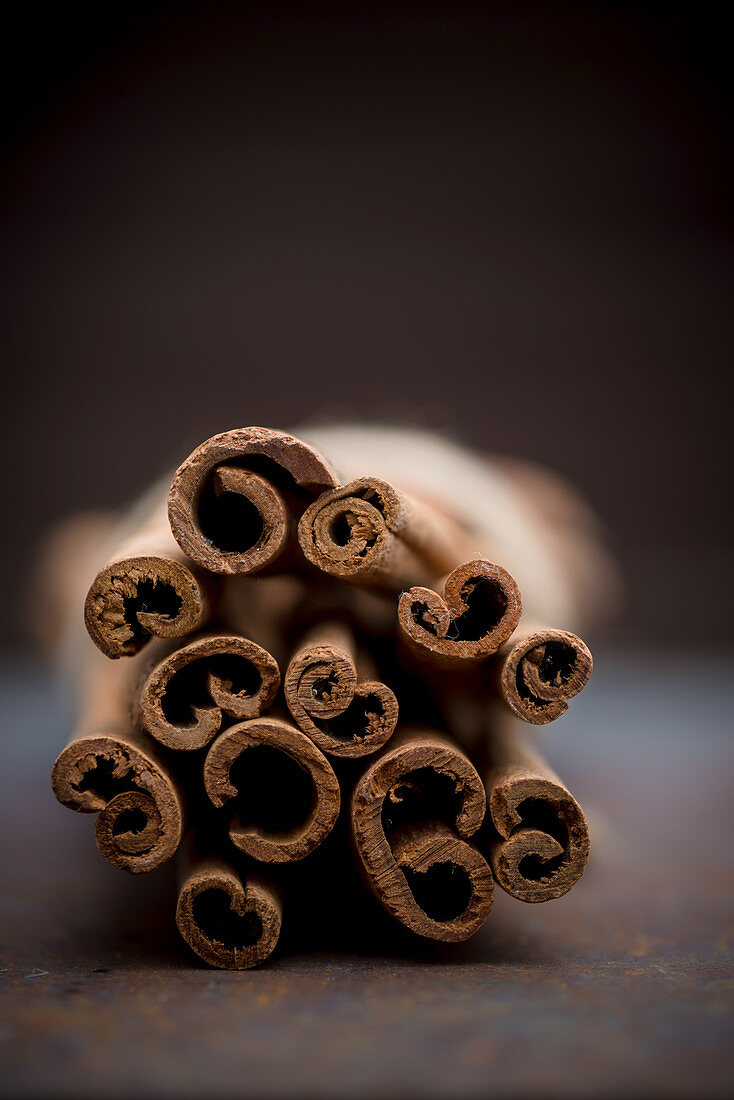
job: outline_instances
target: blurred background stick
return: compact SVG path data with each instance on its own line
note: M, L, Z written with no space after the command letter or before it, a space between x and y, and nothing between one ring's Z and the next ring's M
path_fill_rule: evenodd
M435 509L468 535L471 548L462 561L483 558L499 564L512 575L522 594L524 611L535 623L563 622L567 629L583 630L607 616L618 595L618 573L606 547L600 523L571 485L557 474L533 463L489 455L463 446L439 434L412 427L357 423L303 426L299 432L327 454L346 480L358 478L367 470L406 495ZM447 574L459 561L454 561L444 570Z
M60 803L78 812L98 813L94 831L100 852L111 864L134 873L150 871L167 861L176 850L181 838L183 814L180 790L168 762L155 744L136 727L131 717L131 698L142 668L140 655L129 661L109 661L93 645L83 629L81 607L86 578L93 573L105 545L116 525L112 515L75 516L50 534L37 564L32 613L47 651L73 696L78 715L70 741L57 758L52 770L52 789Z

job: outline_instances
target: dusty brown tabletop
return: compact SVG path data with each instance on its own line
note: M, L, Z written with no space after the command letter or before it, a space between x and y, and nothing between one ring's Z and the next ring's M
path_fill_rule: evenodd
M731 661L684 656L641 664L601 653L590 685L565 718L538 734L553 763L586 809L592 833L592 858L585 878L567 897L544 905L527 906L500 893L485 928L466 946L438 951L403 937L386 938L369 905L326 952L335 919L324 914L319 946L311 951L297 914L284 918L285 945L261 971L226 973L203 968L178 941L173 923L173 878L169 868L148 877L129 877L103 863L93 842L93 818L70 813L55 803L49 788L49 766L69 732L69 713L41 671L19 665L4 669L0 774L3 853L0 1093L13 1096L374 1096L431 1097L625 1095L708 1096L734 1092L731 1046L734 1000L732 973L733 854ZM312 909L308 919L317 927L323 915Z

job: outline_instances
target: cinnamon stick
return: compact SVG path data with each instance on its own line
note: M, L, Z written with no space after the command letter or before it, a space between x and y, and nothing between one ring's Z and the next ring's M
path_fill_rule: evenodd
M288 546L295 543L295 524L307 504L319 493L337 484L336 475L316 450L290 434L265 428L251 427L231 430L210 438L195 449L176 471L170 489L168 507L171 529L182 550L200 566L219 574L250 574L272 566Z
M299 523L298 538L305 557L321 571L352 583L395 593L413 583L429 583L448 572L474 549L467 533L445 515L427 504L410 498L385 481L375 477L359 477L345 485L325 492L306 509Z
M506 713L495 712L487 747L490 763L485 782L489 812L497 837L491 845L490 857L495 880L509 895L526 902L543 902L563 896L579 880L585 868L589 851L589 831L583 812L567 788L538 753L527 745L520 722Z
M392 690L385 684L373 679L359 679L355 661L357 650L353 633L344 623L326 622L309 631L292 657L285 676L284 687L286 702L295 721L323 752L340 757L356 757L372 753L384 745L393 734L398 720L398 702Z
M152 635L165 638L181 637L200 627L209 613L208 584L187 561L172 536L167 519L165 499L160 492L154 491L144 500L143 513L153 497L153 503L138 525L124 534L89 588L84 605L84 620L89 634L97 647L108 657L114 659L135 654L147 643ZM132 516L139 517L140 508Z
M491 870L475 846L468 842L482 824L486 806L484 789L477 771L466 756L446 738L433 732L417 732L401 735L401 744L388 746L368 767L353 791L351 811L352 834L357 854L368 884L385 909L410 930L430 939L455 942L467 939L483 924L493 905L493 886Z
M211 633L200 637L176 650L154 666L145 679L136 699L136 712L146 730L163 745L173 750L197 750L208 744L220 729L225 716L240 720L257 717L271 705L280 685L280 674L276 661L264 648L239 635Z
M502 697L509 708L519 717L531 724L540 725L553 721L568 710L568 701L580 692L588 682L593 668L593 658L586 644L576 635L567 631L550 628L524 628L519 631L521 637L512 639L500 653L499 682Z
M500 566L481 559L462 564L451 572L444 582L442 597L432 589L416 586L401 594L398 606L398 622L402 637L416 656L449 667L455 667L482 660L495 653L516 629L522 612L522 603L519 588L508 572Z
M179 891L176 909L176 923L181 936L196 955L211 966L228 969L246 969L256 966L270 956L278 942L282 916L281 901L277 891L258 876L248 875L246 881L228 862L216 857L197 859L188 855L182 859L179 871Z
M302 859L317 847L333 828L340 809L340 791L338 781L326 756L301 730L277 718L262 717L233 725L219 735L208 750L203 771L206 791L215 808L227 807L231 815L229 834L232 843L243 852L263 862L280 863Z
M171 772L156 747L132 723L129 714L130 673L128 667L109 662L89 646L81 717L70 741L53 766L51 782L55 796L64 805L78 812L98 814L95 831L98 848L108 862L129 872L140 873L156 869L171 857L179 845L182 829L182 801Z

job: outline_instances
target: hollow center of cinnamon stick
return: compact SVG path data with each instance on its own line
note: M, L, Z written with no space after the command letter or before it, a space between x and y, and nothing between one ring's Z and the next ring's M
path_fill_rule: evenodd
M262 923L257 913L247 910L242 917L231 910L229 896L224 890L211 888L203 891L194 898L192 907L194 920L207 939L220 942L229 947L246 947L254 945L262 936Z
M139 623L138 613L150 613L173 619L179 614L182 606L182 599L171 585L162 581L142 580L137 583L136 591L133 596L123 598L123 615L136 644L143 644L151 637L150 633Z
M168 682L165 692L161 699L161 707L166 720L174 725L183 726L194 723L193 707L211 706L212 702L208 686L209 673L216 676L230 694L251 697L257 693L262 685L262 677L255 665L246 658L230 654L216 654L191 662L176 672Z
M301 830L311 817L315 807L316 794L310 776L288 753L268 745L257 745L243 751L230 768L229 778L239 793L233 801L234 819L239 827L278 837L284 837Z
M131 808L122 811L117 817L114 822L112 830L113 836L118 836L124 834L138 834L144 830L148 823L148 819L143 811L137 808Z
M85 771L80 781L74 784L75 789L81 793L90 792L106 803L120 793L139 789L134 781L134 770L131 766L121 775L115 775L115 761L102 755L97 755L93 766Z
M351 511L347 510L338 514L331 523L329 527L329 535L334 544L341 547L347 546L354 539L361 539L364 544L359 551L360 556L365 556L375 544L376 536L370 524L366 519Z
M381 817L384 833L389 840L394 831L404 826L439 821L454 825L460 809L462 800L455 783L450 777L429 767L423 767L407 773L397 782L383 802Z
M204 536L220 552L244 553L256 546L265 532L265 521L256 505L241 493L216 491L209 477L200 492L196 509L199 528ZM264 455L251 455L244 459L225 462L219 464L245 470L263 477L286 498L287 504L296 506L292 509L299 515L309 497L308 491L301 486L292 475L275 461Z
M434 863L426 872L419 872L407 867L402 868L409 887L417 903L426 915L437 922L453 920L465 912L470 902L472 893L471 884L464 869L450 862Z
M481 577L471 579L462 586L461 596L468 608L454 620L448 636L460 638L466 641L476 641L488 634L498 625L507 610L507 597L500 583L492 578Z
M319 702L324 702L331 699L333 691L337 687L339 680L336 673L331 673L327 676L321 677L313 682L311 689L311 693L314 699Z
M539 679L545 683L557 687L561 687L569 681L576 667L577 654L573 647L560 640L549 640L542 645L542 657L537 665ZM517 681L519 693L526 698L531 694L526 686L521 670L522 661L517 669ZM526 656L525 660L530 660L534 663L532 654L540 655L536 649Z
M257 544L264 532L264 522L259 510L249 499L240 493L230 492L216 492L211 482L207 482L200 497L198 509L198 518L200 530L206 539L222 552L245 552Z
M537 829L553 837L564 849L563 853L549 860L542 860L536 855L529 855L521 859L518 870L525 879L532 881L541 881L555 874L567 856L567 850L569 842L569 832L561 814L561 807L542 799L528 798L518 805L517 811L522 819L522 828Z
M382 700L375 694L370 694L363 696L356 696L350 705L344 713L322 722L322 727L336 740L348 743L364 738L373 726L380 723L380 719L384 717L385 709Z

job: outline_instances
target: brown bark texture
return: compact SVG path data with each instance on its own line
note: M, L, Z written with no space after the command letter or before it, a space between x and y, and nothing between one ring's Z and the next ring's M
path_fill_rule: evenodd
M129 665L107 661L88 644L82 713L68 745L62 750L52 769L52 789L60 803L78 812L97 813L95 836L101 854L112 864L134 874L157 869L174 854L181 840L183 821L182 798L170 766L158 749L130 720L131 671Z
M385 481L374 477L362 477L324 493L306 509L299 523L298 538L305 557L322 572L355 584L395 593L412 584L429 583L444 575L471 553L472 541L469 533L430 505L410 498Z
M508 707L520 718L534 725L541 725L555 720L568 710L568 702L586 686L592 673L593 659L590 651L581 638L570 632L557 629L528 627L523 624L499 654L499 682L501 695Z
M268 863L284 863L302 859L312 852L331 831L339 814L340 788L332 767L325 755L300 729L282 720L268 716L235 724L219 735L208 750L203 767L204 784L211 803L220 809L230 803L232 812L229 836L234 846L253 858ZM240 791L233 778L233 768L248 784L246 794ZM252 819L253 813L262 818L264 809L269 825ZM279 818L278 803L285 803Z
M188 562L173 538L167 519L164 495L157 493L138 523L129 531L130 522L90 585L84 605L84 621L91 639L106 657L115 658L131 656L140 651L152 637L180 638L201 627L208 615L211 584ZM140 509L135 509L131 522L139 517Z
M478 662L493 655L517 628L522 611L522 601L519 588L508 572L500 566L485 560L476 560L459 565L444 581L441 595L432 589L416 586L401 594L398 605L398 624L404 641L417 658L450 668Z

